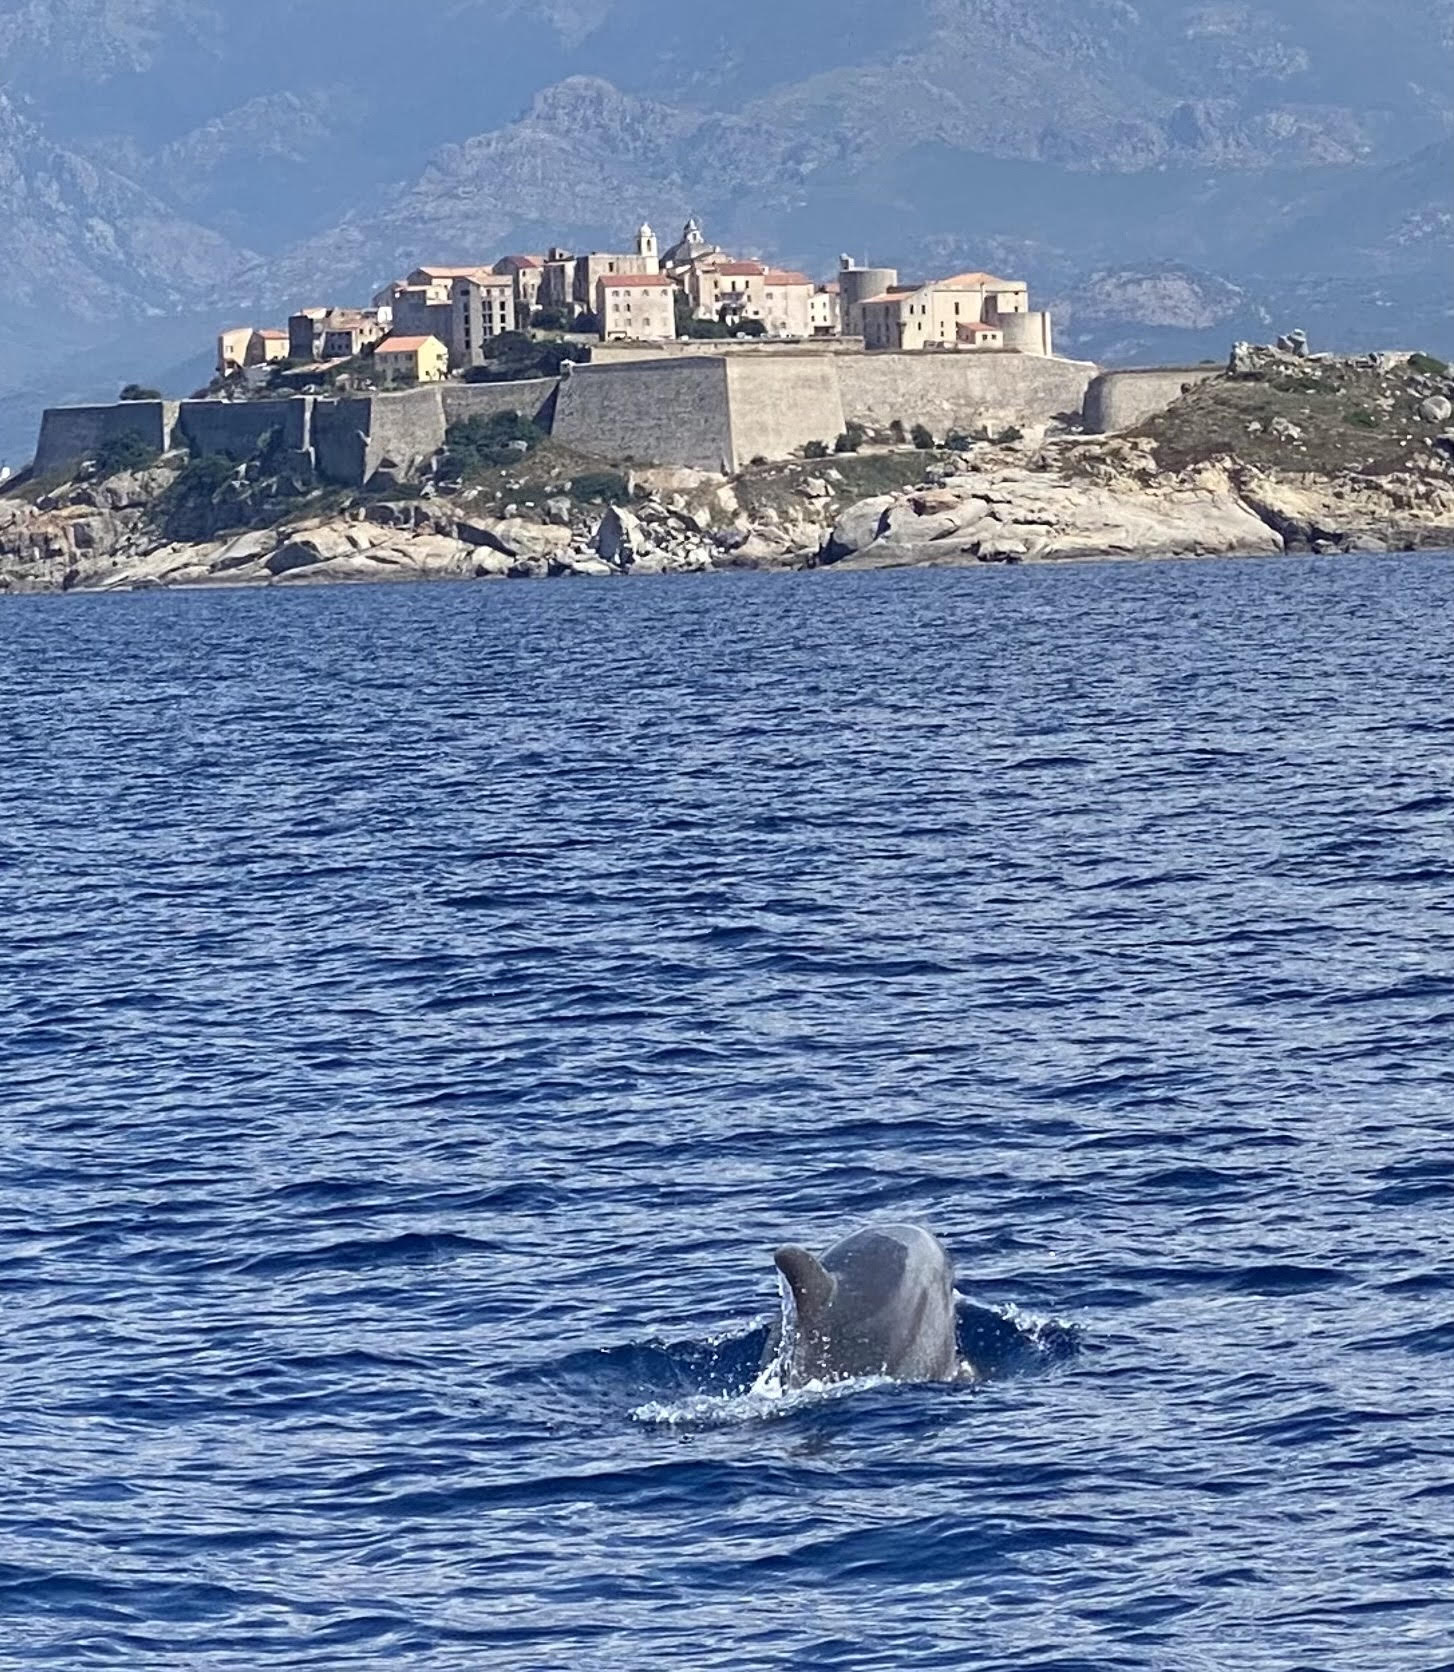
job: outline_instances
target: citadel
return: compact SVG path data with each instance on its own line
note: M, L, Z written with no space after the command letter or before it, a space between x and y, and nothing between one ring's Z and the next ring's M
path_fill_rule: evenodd
M830 282L734 256L710 242L694 219L664 252L649 224L640 225L631 251L506 255L487 265L419 267L375 293L367 307L305 306L281 328L242 326L219 333L215 382L193 400L131 399L108 405L49 409L44 415L33 468L40 476L73 464L111 437L132 433L152 448L246 458L267 435L325 481L363 487L382 466L405 474L440 448L450 423L514 411L582 452L643 464L678 465L732 474L751 461L787 458L856 424L878 429L909 421L942 433L1079 421L1096 430L1117 429L1177 397L1185 371L1100 374L1098 366L1054 354L1050 314L1031 308L1027 284L977 270L907 285L893 268L860 264L845 255ZM505 340L559 344L547 374L500 382L490 370Z

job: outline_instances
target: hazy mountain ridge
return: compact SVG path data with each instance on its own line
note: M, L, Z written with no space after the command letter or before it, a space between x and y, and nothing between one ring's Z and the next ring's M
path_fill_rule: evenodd
M661 0L513 0L418 8L407 19L413 75L387 47L404 24L393 0L315 0L305 28L328 52L278 52L299 24L282 0L0 0L0 296L7 298L1 401L45 369L25 345L43 322L63 349L119 337L128 320L183 313L174 356L201 351L196 320L234 318L363 288L426 256L445 260L545 242L616 243L647 213L668 236L691 211L731 244L821 271L843 246L926 273L952 261L1013 265L1060 304L1073 347L1102 353L1186 331L1189 349L1236 326L1307 305L1349 344L1368 321L1454 340L1437 282L1454 242L1454 0L1393 0L1372 14L1353 0L1176 3L1172 0L908 0L891 14L863 0L778 7L756 0L701 15ZM1376 297L1359 295L1357 275L1372 274Z

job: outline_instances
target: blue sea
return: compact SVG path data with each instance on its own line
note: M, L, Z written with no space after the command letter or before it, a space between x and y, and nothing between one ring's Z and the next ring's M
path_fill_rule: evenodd
M976 1672L1435 1672L1454 1658L1454 566L1436 555L0 599L0 1667L252 1672L274 1669L976 1668ZM771 1250L886 1220L923 1222L953 1251L973 1386L861 1382L780 1395L758 1373L779 1300Z

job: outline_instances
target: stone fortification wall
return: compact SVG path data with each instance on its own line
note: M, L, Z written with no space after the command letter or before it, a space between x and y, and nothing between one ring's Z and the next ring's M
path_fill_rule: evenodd
M739 469L756 457L786 458L809 441L832 443L844 427L845 415L840 391L837 361L825 356L802 355L794 357L728 360L725 365L730 427L732 469Z
M559 380L554 377L513 382L441 385L445 425L477 416L489 416L512 411L549 429L553 418L554 399Z
M920 421L941 437L948 431L1043 423L1061 414L1080 414L1085 393L1098 368L1091 363L1006 352L872 353L835 361L845 417L871 426L884 427L897 418L909 427Z
M313 422L313 442L317 472L325 479L349 485L364 485L386 458L405 468L437 451L443 445L445 430L444 407L440 387L433 386L401 392L316 401Z
M743 338L737 339L698 339L684 338L648 343L618 341L593 344L590 364L609 365L668 359L711 357L748 358L855 353L863 351L863 339L855 337L825 337L796 339Z
M313 399L305 396L285 399L238 402L204 400L181 402L176 434L197 455L218 455L240 460L251 458L268 439L276 437L281 446L297 452L311 447Z
M1112 434L1126 430L1165 410L1190 388L1220 374L1223 368L1219 366L1132 369L1106 372L1092 380L1085 397L1084 426L1089 434Z
M701 357L639 362L621 366L583 366L562 379L557 396L553 433L559 441L586 451L644 463L679 465L714 471L731 469L732 448L726 366L722 357Z
M134 435L161 452L173 447L179 403L171 401L140 401L103 405L54 408L44 412L33 465L37 476L44 476L92 456L103 441L125 435Z
M1004 347L1028 354L1049 357L1053 352L1053 336L1051 316L1048 312L1036 310L1017 314L999 315L996 321L1003 334Z

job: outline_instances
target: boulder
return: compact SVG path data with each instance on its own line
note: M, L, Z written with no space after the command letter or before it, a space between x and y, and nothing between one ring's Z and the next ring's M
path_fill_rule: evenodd
M454 527L459 539L475 547L487 547L517 558L546 558L568 547L571 542L570 527L540 523L518 517L508 517L501 519L471 518L459 520Z
M559 554L550 561L550 569L553 574L577 577L610 577L618 573L617 569L599 557L589 553L567 551Z
M409 562L425 574L471 576L479 559L477 550L466 542L444 535L425 532L403 542L398 548Z
M1434 395L1424 400L1419 409L1421 419L1432 424L1444 424L1454 415L1454 403L1442 395Z
M988 514L989 508L985 500L974 499L964 502L954 502L952 508L926 515L917 514L912 502L896 504L884 517L879 538L901 544L923 544L946 538L961 532L979 522Z
M886 514L896 503L895 495L878 496L859 501L847 508L835 522L825 548L825 555L830 561L846 557L869 546L880 534Z
M244 533L226 544L214 559L211 568L214 573L229 572L258 562L269 554L277 544L277 534L271 530L257 530Z
M650 549L650 543L646 538L639 518L628 510L613 506L608 509L598 525L593 542L595 553L606 563L623 567L629 566L633 559Z
M723 484L723 477L719 474L678 466L662 466L646 468L634 468L630 474L631 485L656 494L688 494L701 489L717 489Z
M353 550L345 529L325 526L296 535L279 546L266 557L264 566L273 576L351 555Z
M376 557L355 552L308 567L291 570L277 577L281 584L299 584L363 582L402 578L397 566L380 561Z

